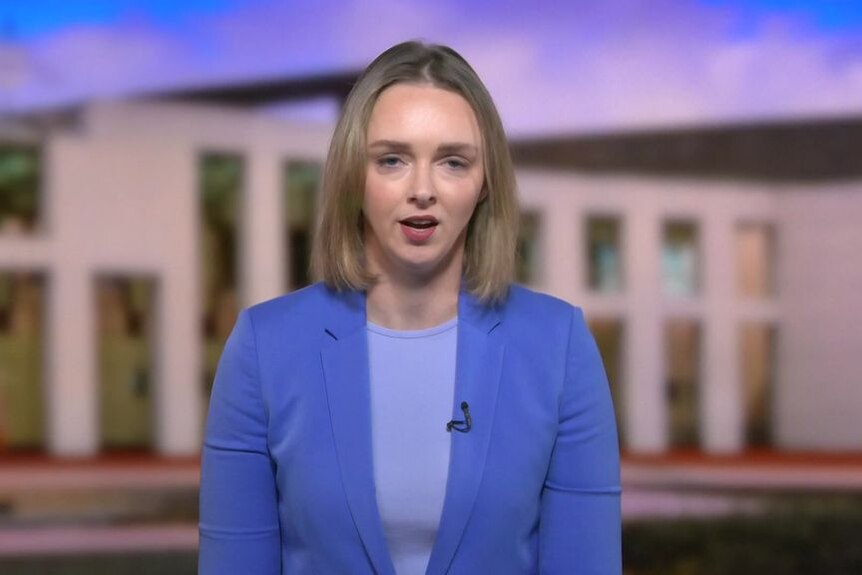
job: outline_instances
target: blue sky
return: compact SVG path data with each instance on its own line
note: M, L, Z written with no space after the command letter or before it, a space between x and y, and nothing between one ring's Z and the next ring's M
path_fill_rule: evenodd
M179 2L172 0L44 0L37 2L30 0L5 0L0 9L5 25L12 23L18 37L30 37L48 34L65 27L82 24L97 24L110 25L129 18L139 17L168 26L174 26L200 15L229 12L245 5L260 3L256 0L186 0ZM810 24L812 28L824 32L862 29L862 3L857 0L699 0L693 3L720 9L731 9L744 16L742 24L756 25L757 21L776 15L791 15ZM501 2L485 2L489 6L499 6ZM515 18L516 12L509 12Z
M263 76L293 75L326 70L359 69L389 45L413 37L452 45L470 61L487 84L510 131L538 133L732 121L754 118L862 113L862 0L581 0L577 2L545 2L426 0L319 0L313 3L278 0L126 0L4 0L0 5L0 21L6 31L0 40L0 109L27 109L176 86Z
M752 22L774 15L794 16L807 23L814 29L825 33L848 30L859 30L862 26L862 3L858 0L699 0L702 4L713 7L734 9L745 15L745 20Z
M237 0L82 0L44 0L37 2L30 0L4 0L0 12L7 27L11 24L17 38L31 38L49 34L65 27L90 24L111 25L132 18L144 18L156 23L168 26L174 26L202 14L225 12L235 8L241 3Z

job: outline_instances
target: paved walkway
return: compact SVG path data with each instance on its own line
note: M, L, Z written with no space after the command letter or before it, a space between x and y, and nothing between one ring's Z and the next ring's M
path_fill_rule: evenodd
M622 507L624 520L660 516L666 517L718 515L734 512L756 511L760 505L755 493L772 493L784 490L832 493L839 491L862 494L862 456L792 456L771 454L722 458L677 454L673 456L647 457L624 457L622 469L623 492ZM198 458L174 459L155 459L151 457L112 457L86 460L55 460L43 458L0 459L0 498L43 491L119 489L192 489L197 486L199 475ZM124 526L47 526L0 529L0 556L133 551L196 550L198 541L197 526L184 524Z
M862 492L862 454L838 455L804 454L785 454L764 452L760 453L719 457L685 453L668 456L632 456L623 458L622 479L623 485L680 490L690 489L707 490L767 490L771 491L790 490L816 491L821 490L841 490Z
M724 457L679 454L670 456L623 456L622 479L624 487L680 489L715 489L720 490L749 489L862 490L862 454L844 456L766 454ZM41 457L26 457L0 460L0 494L45 489L149 488L196 487L199 479L199 463L197 458L157 458L145 456L112 456L92 459L53 459Z
M21 490L58 489L87 489L116 487L125 488L196 487L199 479L199 458L166 458L141 455L110 455L91 458L52 458L41 456L24 456L0 458L0 495Z
M196 525L148 525L144 526L122 526L88 527L84 528L76 526L41 528L0 530L0 556L33 556L140 551L171 551L180 550L195 551L198 545L198 534Z

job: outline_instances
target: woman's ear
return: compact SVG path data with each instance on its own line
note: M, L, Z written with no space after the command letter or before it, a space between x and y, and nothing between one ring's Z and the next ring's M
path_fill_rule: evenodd
M487 187L484 183L477 202L477 204L481 203L487 198L488 194L488 189Z

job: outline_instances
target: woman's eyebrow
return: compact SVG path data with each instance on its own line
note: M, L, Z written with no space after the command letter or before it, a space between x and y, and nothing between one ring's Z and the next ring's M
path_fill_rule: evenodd
M477 146L466 143L459 143L446 143L442 144L438 147L438 151L445 153L475 154L477 151Z
M383 147L392 149L400 151L405 150L403 151L410 150L410 145L406 143L392 140L377 140L369 145L369 148L374 148Z
M475 154L478 148L473 144L457 142L442 143L438 148L438 152L445 153L471 153ZM375 148L382 147L399 151L410 151L412 146L408 143L392 140L377 140L369 145L369 148Z

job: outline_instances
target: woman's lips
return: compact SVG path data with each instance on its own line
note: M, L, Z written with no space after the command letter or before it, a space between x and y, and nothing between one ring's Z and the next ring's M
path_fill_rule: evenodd
M424 228L418 228L405 224L404 222L400 222L401 229L406 238L412 242L417 243L423 243L428 241L433 234L437 226L437 224Z

